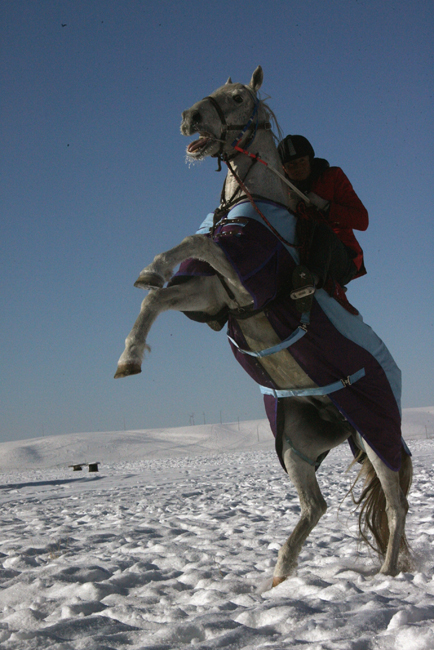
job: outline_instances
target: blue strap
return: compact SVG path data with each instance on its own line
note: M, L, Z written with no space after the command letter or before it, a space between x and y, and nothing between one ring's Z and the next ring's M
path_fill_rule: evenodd
M269 356L289 347L302 338L307 332L307 327L310 321L309 316L311 312L304 312L301 317L301 323L297 329L286 339L280 343L264 350L255 352L241 349L235 341L228 335L228 338L233 345L243 354L258 358Z
M286 434L285 439L291 450L300 458L309 464L317 469L321 464L324 459L327 455L328 451L324 452L315 460L308 457L300 451L294 447L291 441Z
M331 384L321 387L313 388L291 389L276 389L260 386L261 393L265 395L271 395L278 398L305 396L326 395L347 387L351 385L361 378L365 376L365 369L363 368L344 379L339 380Z
M258 111L259 104L260 102L259 98L256 98L254 107L251 116L246 124L241 131L238 137L234 139L232 143L232 147L235 147L240 141L252 122L254 117ZM252 138L248 145L249 146L251 145L256 136L257 128L258 124L256 122L254 134Z

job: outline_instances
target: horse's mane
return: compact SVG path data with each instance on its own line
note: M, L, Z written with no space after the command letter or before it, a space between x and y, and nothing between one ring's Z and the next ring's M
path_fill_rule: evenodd
M265 100L260 99L261 105L265 112L267 120L274 124L274 130L272 130L272 134L276 142L276 146L283 138L283 132L279 124L275 114L273 110L269 107ZM274 132L276 130L277 134ZM269 97L266 98L269 99Z

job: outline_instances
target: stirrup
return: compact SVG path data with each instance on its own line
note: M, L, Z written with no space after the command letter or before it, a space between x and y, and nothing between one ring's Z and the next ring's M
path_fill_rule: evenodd
M291 298L295 300L309 296L314 294L315 292L315 287L313 286L306 286L306 287L291 291L290 296Z
M311 310L313 302L313 295L316 291L314 277L310 270L306 266L300 265L294 269L292 277L292 284L293 288L290 294L291 299L295 300L297 311L303 313Z

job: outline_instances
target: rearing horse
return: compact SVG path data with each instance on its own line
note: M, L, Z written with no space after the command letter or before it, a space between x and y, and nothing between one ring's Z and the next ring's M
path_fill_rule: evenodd
M148 333L158 314L169 309L178 310L219 330L228 319L230 345L237 359L261 387L279 458L299 494L301 515L295 529L279 551L272 586L279 584L295 570L300 548L327 508L316 478L316 469L331 449L347 440L361 462L366 485L358 502L362 503L359 525L362 538L370 544L369 533L382 560L381 573L395 575L411 563L404 530L412 468L410 455L400 435L400 373L386 347L358 315L350 313L322 289L316 292L311 313L299 315L289 295L289 279L298 260L295 207L279 172L281 167L270 123L274 113L257 96L264 75L259 65L247 86L227 80L226 84L182 113L181 134L200 136L186 148L189 158L198 160L212 155L229 165L219 208L206 220L197 234L185 238L177 247L159 255L140 274L135 286L150 290L127 340L115 377L123 377L140 373ZM180 271L173 277L173 269L180 263Z

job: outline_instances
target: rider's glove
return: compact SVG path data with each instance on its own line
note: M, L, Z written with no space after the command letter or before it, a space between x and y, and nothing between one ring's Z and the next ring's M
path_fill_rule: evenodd
M325 212L329 209L330 203L313 192L308 192L307 196L310 200L312 204L320 210Z

